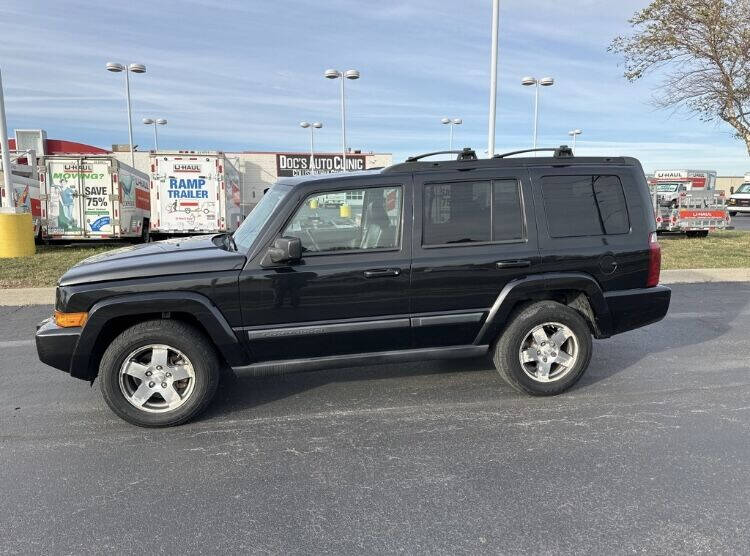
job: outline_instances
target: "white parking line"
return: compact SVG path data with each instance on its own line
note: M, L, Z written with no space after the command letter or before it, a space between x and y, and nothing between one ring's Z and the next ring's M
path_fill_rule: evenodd
M35 340L17 340L13 341L0 341L0 349L7 348L19 347L30 346L35 344Z

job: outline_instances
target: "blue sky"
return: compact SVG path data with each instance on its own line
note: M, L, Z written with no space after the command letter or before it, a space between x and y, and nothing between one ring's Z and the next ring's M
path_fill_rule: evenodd
M135 142L148 150L152 145L151 130L139 122L145 116L168 118L169 125L159 130L161 148L244 150L307 150L309 135L297 125L300 120L321 120L325 126L316 136L317 148L331 151L340 149L338 84L322 77L326 67L359 69L361 80L347 82L348 142L352 148L394 153L394 161L415 153L447 148L449 130L439 122L443 116L463 118L464 124L456 129L455 145L486 149L487 133L491 0L437 1L253 0L128 2L32 1L4 0L0 8L0 66L3 72L9 128L46 128L49 138L63 138L104 146L128 142L122 75L105 71L106 61L145 63L148 73L132 77ZM750 170L750 157L725 123L703 123L685 113L658 110L649 102L659 76L632 85L622 78L621 60L605 50L613 37L627 30L627 20L645 1L537 0L502 0L496 151L531 147L533 89L520 86L521 76L554 76L555 86L541 90L539 144L546 147L569 141L568 130L581 127L577 154L637 156L647 169L681 167L716 169L722 174L738 175Z

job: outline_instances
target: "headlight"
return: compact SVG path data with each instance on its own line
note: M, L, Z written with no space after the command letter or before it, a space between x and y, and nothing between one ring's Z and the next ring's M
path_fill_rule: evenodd
M736 204L736 199L732 198L731 197L728 201L728 204L732 205Z

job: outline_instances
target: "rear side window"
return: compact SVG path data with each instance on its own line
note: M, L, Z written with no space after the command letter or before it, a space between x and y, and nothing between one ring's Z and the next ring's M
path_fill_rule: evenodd
M610 235L628 233L630 226L625 198L619 177L612 175L595 175L559 176L543 176L542 181L542 191L550 236L555 238L568 237Z
M424 189L423 218L423 245L443 245L469 243L481 243L505 241L516 241L524 239L524 224L520 191L520 184L516 179L488 181L440 183L426 184Z

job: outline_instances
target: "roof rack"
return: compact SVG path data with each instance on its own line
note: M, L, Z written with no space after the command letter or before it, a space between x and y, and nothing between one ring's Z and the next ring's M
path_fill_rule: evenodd
M494 155L493 158L504 158L518 154L533 152L553 151L553 158L573 158L573 150L566 145L561 145L560 147L554 148L537 148L514 151Z
M442 154L457 154L456 160L477 160L476 152L472 149L467 147L460 150L455 150L437 151L408 157L404 162L414 162L427 157Z

